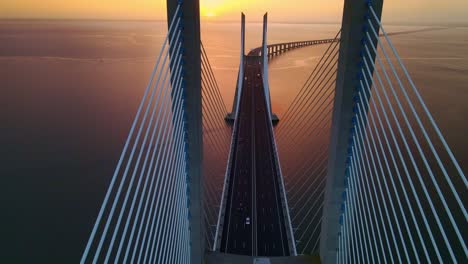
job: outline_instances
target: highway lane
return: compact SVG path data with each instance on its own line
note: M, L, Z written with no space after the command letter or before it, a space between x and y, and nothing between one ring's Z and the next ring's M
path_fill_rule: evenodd
M246 222L247 218L252 219L252 169L253 154L251 150L252 142L251 116L252 108L252 95L251 90L243 89L239 107L239 115L237 127L237 131L234 146L235 148L232 160L231 172L229 173L230 181L226 206L223 233L221 247L221 251L228 253L247 255L252 255L252 232L252 224ZM248 71L245 72L243 83L243 87L247 87L250 83L248 76Z
M276 169L276 160L274 156L272 137L269 125L270 119L266 104L261 73L260 56L245 56L245 70L239 110L239 116L233 154L231 170L229 174L230 182L225 213L223 233L221 243L221 251L226 253L259 256L282 256L289 255L289 248L287 243L286 232L280 197L280 186Z

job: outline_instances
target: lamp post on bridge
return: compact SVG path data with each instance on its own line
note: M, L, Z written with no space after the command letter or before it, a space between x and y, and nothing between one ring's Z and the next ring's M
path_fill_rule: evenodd
M380 19L383 4L383 0L345 0L342 23L335 94L331 133L331 139L329 148L328 169L322 222L320 240L320 255L322 263L335 263L339 239L341 210L343 202L342 196L347 190L345 184L345 180L347 172L347 163L349 143L352 138L352 131L353 125L352 120L354 115L353 108L355 105L354 97L356 94L356 88L359 84L360 66L362 59L363 40L365 39L365 33L367 22L367 17L369 17L369 5L371 5ZM373 45L376 45L378 39L373 39ZM375 54L372 54L372 60L375 60ZM371 73L375 70L371 68Z

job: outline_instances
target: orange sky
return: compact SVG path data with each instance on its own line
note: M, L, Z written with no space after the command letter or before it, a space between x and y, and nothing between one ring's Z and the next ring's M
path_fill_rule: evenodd
M165 19L165 0L1 0L0 5L0 18L43 18L66 19ZM259 21L265 11L269 12L271 21L292 22L338 22L341 18L343 0L288 0L201 0L202 16L206 19L221 21L238 20L240 11L244 11L249 21ZM391 22L425 23L468 22L468 0L386 0L384 8L384 20Z

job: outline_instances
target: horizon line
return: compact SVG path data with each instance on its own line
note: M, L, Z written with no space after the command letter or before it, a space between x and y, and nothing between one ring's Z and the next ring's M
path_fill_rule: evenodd
M110 19L96 18L40 18L42 17L34 18L1 18L0 16L0 21L63 21L98 22L166 22L166 19L116 19L108 18ZM420 22L398 21L389 21L384 24L390 25L413 26L459 26L468 27L468 21L450 22L433 23L429 22ZM341 21L293 21L273 20L269 23L276 24L330 24L328 25L337 24L341 24ZM232 19L220 20L216 20L209 18L200 17L200 22L215 23L240 23L240 21ZM252 21L246 22L247 24L252 23L264 23L260 20L254 20Z

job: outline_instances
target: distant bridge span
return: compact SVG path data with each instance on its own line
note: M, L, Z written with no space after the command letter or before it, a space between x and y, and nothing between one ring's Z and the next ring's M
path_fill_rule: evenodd
M334 39L325 39L317 40L299 41L293 42L279 43L267 45L268 58L271 58L278 55L291 50L298 48L317 45L333 43L334 42L338 42L340 41L339 37ZM250 51L248 55L261 55L262 47L258 47Z

